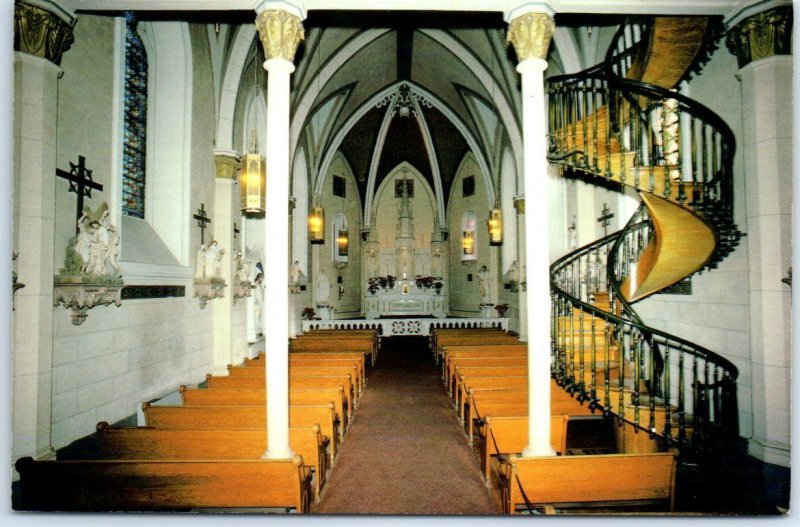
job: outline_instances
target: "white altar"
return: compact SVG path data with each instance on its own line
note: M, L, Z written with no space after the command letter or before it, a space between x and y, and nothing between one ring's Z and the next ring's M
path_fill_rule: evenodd
M406 289L398 282L399 287L388 290L379 290L374 293L366 292L363 301L366 319L375 319L384 316L432 316L438 318L443 318L447 316L447 296L444 290L438 294L434 289L417 289L412 285L406 284Z

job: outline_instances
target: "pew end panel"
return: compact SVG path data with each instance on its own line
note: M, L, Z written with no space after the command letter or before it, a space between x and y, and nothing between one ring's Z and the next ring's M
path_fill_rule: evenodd
M633 510L661 510L674 511L675 482L677 463L677 452L665 452L646 454L621 454L537 457L528 458L512 455L500 461L496 482L504 514L516 514L521 510L534 510L546 507L551 511L566 510L579 510L584 513Z
M310 470L303 463L300 456L287 460L192 461L178 460L129 460L35 461L29 457L20 458L16 464L21 483L20 510L31 511L68 512L151 511L195 511L199 509L275 508L294 509L300 513L309 513L313 495Z

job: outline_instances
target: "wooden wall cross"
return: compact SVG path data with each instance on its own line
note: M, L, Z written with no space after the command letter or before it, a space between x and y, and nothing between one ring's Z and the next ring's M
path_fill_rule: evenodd
M77 196L77 204L76 221L81 217L84 207L84 197L91 198L91 190L94 189L99 191L103 191L103 185L97 183L92 180L92 171L86 168L84 156L79 155L79 160L77 165L69 161L70 167L69 172L59 169L56 170L56 176L68 180L70 185L69 192L75 192ZM79 231L76 223L76 233Z
M211 219L208 217L204 208L204 203L201 203L201 206L193 216L194 219L197 220L199 228L201 229L201 244L204 244L204 233L207 227L207 224L211 223Z
M238 234L239 232L240 234L240 230L234 222L233 227L233 233L234 239L236 239Z

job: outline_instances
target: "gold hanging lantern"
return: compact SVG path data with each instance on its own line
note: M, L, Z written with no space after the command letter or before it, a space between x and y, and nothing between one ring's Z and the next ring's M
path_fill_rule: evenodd
M324 212L323 208L318 204L316 204L309 215L308 223L309 233L309 241L313 244L324 244L324 229L325 227Z
M338 235L336 240L338 251L338 256L347 256L348 252L349 234L347 228L339 228Z
M256 153L250 153L245 156L245 161L240 174L241 206L242 212L249 215L263 215L265 211L266 183L266 166L264 157Z
M497 246L502 245L503 240L502 235L502 214L500 208L495 208L490 211L487 223L490 245L493 246Z
M470 230L465 230L467 231L463 231L462 240L463 255L470 255L474 254L474 231Z

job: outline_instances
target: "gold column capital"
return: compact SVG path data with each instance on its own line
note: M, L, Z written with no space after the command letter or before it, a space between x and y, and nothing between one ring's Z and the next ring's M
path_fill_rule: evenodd
M740 69L753 62L776 55L791 55L791 47L793 16L792 6L779 6L746 18L728 30L726 37L726 45L730 52L737 57L738 65Z
M304 30L300 18L284 10L264 10L258 14L255 24L264 49L266 59L282 58L290 62L294 61L294 55L299 44L304 38Z
M546 59L551 39L555 29L555 23L552 17L544 13L530 12L510 20L507 40L513 45L520 62L531 58Z
M219 153L214 156L216 171L216 177L219 179L229 179L236 180L238 170L241 166L240 155L233 153L225 153L221 154Z
M14 50L22 52L51 61L56 65L60 65L62 56L71 46L74 41L73 28L75 21L72 17L68 20L52 12L33 4L17 0L14 7Z
M515 197L513 203L514 207L516 210L517 214L521 215L525 214L525 198L523 197Z

